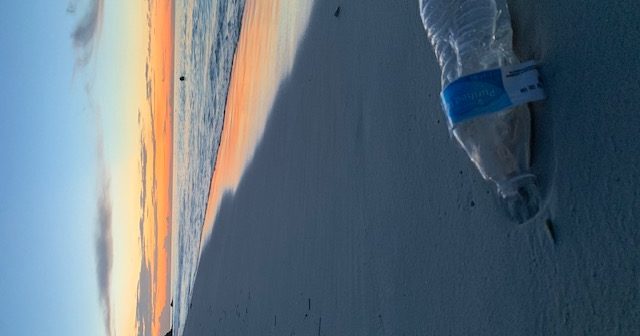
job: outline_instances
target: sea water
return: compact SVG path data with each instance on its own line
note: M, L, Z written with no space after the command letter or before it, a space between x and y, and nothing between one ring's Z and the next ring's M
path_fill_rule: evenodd
M173 299L172 324L175 335L182 335L188 311L200 253L200 242L211 180L221 135L224 113L234 55L238 41L244 8L245 0L177 0L175 4L175 44L174 131L174 192L173 196L172 269ZM185 80L176 80L183 75Z

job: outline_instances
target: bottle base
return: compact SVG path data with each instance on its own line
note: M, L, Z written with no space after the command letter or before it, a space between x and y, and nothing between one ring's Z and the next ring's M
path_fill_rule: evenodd
M531 174L523 174L498 184L498 191L506 209L511 219L521 224L532 218L539 212L540 206L540 194L537 186L535 182L535 175Z

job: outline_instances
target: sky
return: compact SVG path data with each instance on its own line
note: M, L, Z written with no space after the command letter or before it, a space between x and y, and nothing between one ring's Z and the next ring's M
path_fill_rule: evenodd
M0 131L0 291L6 303L0 307L0 327L5 335L164 335L170 327L171 273L172 172L174 55L173 6L171 0L72 0L68 2L33 0L0 3L0 100L3 106ZM205 232L210 231L221 194L236 187L260 139L279 84L292 68L297 44L304 33L312 2L302 4L294 0L260 1L248 0L232 76L226 116L233 116L233 122L226 120L209 202Z
M0 326L5 334L18 335L103 335L164 334L169 326L169 290L170 250L172 126L171 122L173 67L172 3L167 1L94 0L74 0L67 2L34 0L0 2L0 98L3 118L0 124L0 238L0 292L6 302L0 309Z

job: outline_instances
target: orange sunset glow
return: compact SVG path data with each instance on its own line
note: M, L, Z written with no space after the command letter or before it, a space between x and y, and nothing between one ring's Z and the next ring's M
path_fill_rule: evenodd
M142 295L141 292L147 291L150 304L150 318L147 322L138 320L136 328L147 331L151 330L151 335L164 335L170 326L170 275L172 200L172 136L173 126L172 122L173 108L173 38L173 4L171 0L149 2L149 34L146 70L146 107L139 111L139 124L142 132L141 137L142 154L141 158L142 176L144 180L141 200L143 209L143 219L140 224L141 246L143 259L138 289L138 301ZM142 280L149 280L146 285Z

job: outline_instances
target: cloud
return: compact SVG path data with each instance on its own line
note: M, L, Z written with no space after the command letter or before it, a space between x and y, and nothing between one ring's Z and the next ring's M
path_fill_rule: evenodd
M97 222L95 248L96 250L96 262L99 296L104 315L104 319L107 335L111 335L111 305L110 294L111 274L113 262L112 214L109 174L106 171L106 165L104 161L104 153L103 149L102 136L99 137L97 152L100 175L98 177Z
M143 336L151 335L152 327L152 321L150 312L153 306L152 301L152 276L150 268L147 262L147 258L145 244L145 224L147 219L146 212L148 189L147 181L148 167L148 150L144 135L145 129L143 119L142 111L138 108L138 124L141 130L139 142L140 152L140 167L141 187L139 199L140 212L139 225L139 231L141 255L139 276L137 288L136 301L136 335ZM151 153L152 157L156 153Z
M138 281L137 294L136 320L137 328L137 335L142 336L150 335L152 330L152 316L150 313L153 307L152 298L152 277L151 272L147 264L145 263L144 250L143 251L143 261L141 262L139 282Z
M77 53L76 56L76 67L85 67L89 62L96 46L96 41L100 34L102 29L102 25L104 8L104 0L88 0L88 9L76 25L71 35L72 41ZM67 12L72 14L76 12L76 4L73 2L68 5Z
M111 281L111 275L113 264L112 210L110 184L110 178L105 160L104 149L104 138L102 129L100 108L95 103L92 92L93 83L92 79L87 79L84 86L96 126L97 184L97 207L95 242L96 268L99 296L99 302L103 311L104 322L107 335L112 335L111 299L110 295ZM104 0L87 0L87 9L75 26L71 34L72 42L76 52L75 67L82 70L90 61L96 48L102 28L104 9ZM67 13L75 16L78 12L77 0L71 0L67 8Z

